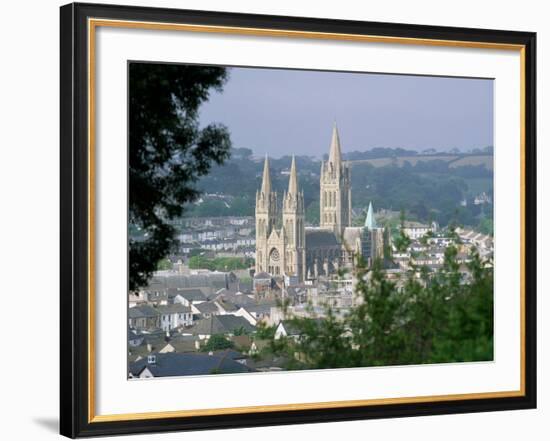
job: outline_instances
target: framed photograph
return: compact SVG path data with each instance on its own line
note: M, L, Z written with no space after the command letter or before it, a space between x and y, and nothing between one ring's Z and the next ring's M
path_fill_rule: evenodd
M534 408L536 404L536 282L535 33L521 32L103 5L71 4L61 7L61 434L70 437L253 426Z

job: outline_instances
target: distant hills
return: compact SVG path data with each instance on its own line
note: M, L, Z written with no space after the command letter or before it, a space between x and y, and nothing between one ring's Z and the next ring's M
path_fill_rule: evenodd
M408 163L413 166L419 162L442 161L448 164L448 166L453 168L465 166L477 166L481 165L490 170L493 170L493 155L468 154L452 155L445 155L437 154L435 155L394 156L390 156L370 159L357 159L347 161L353 164L358 163L367 163L372 165L375 167L382 167L391 165L395 165L401 167Z
M482 207L471 202L481 192L487 193L492 201L493 185L493 157L492 147L464 153L458 151L448 152L427 151L419 152L402 149L379 148L361 152L357 151L344 154L344 159L352 163L352 207L359 216L372 200L375 209L406 210L409 218L425 221L432 219L444 226L453 220L461 224L475 227L486 218L492 218L492 206ZM250 148L234 148L230 157L222 166L214 166L209 174L196 183L203 196L198 203L190 204L186 211L186 216L254 216L255 196L260 184L264 158L254 155ZM319 174L321 162L319 158L308 156L296 156L299 184L304 192L307 222L313 226L319 223ZM281 194L288 186L288 172L292 157L288 156L270 158L273 188Z

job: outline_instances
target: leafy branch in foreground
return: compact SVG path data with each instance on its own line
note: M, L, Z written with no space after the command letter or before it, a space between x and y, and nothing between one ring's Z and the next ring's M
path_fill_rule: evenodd
M195 185L200 177L207 174L213 164L221 164L229 157L231 144L229 133L224 126L212 124L200 129L198 114L200 105L207 101L212 90L220 91L227 79L227 72L225 68L209 66L193 66L174 64L129 63L129 225L140 233L139 237L131 236L129 243L129 289L134 290L146 284L157 265L176 245L175 230L167 221L182 215L184 205L194 200L199 195Z
M285 356L288 361L286 369L312 369L416 364L448 362L493 360L493 272L491 263L482 261L476 252L472 252L466 273L457 260L457 247L449 246L446 252L444 264L435 274L430 274L425 267L413 267L401 285L387 279L380 261L376 261L370 270L360 257L355 267L357 303L344 314L330 307L325 307L320 317L298 317L290 318L284 322L295 330L294 335L272 340L261 356Z

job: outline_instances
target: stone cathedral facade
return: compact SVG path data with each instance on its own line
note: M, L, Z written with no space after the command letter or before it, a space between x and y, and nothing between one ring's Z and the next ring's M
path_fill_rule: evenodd
M355 255L368 253L367 258L382 257L382 230L375 225L371 204L364 227L351 227L351 169L342 159L340 140L336 125L333 130L328 161L322 161L320 175L320 227L305 226L304 194L299 186L297 169L294 157L291 164L288 188L283 194L281 202L277 193L272 189L269 163L269 158L265 158L261 187L256 196L256 274L267 273L273 276L290 276L296 278L298 282L319 277L320 275L329 276L343 266L351 265Z

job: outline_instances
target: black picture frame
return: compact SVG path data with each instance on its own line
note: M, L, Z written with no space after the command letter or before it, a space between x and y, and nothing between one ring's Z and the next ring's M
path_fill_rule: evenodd
M537 244L536 221L536 33L340 20L243 14L202 11L74 3L60 8L60 202L60 385L60 433L70 438L136 433L244 427L381 418L535 408L536 404L536 250ZM525 305L524 348L524 396L376 405L199 416L109 421L90 421L88 386L89 376L88 241L88 165L88 60L87 21L90 17L131 21L163 22L343 34L384 36L447 41L477 42L522 45L525 58L524 86L525 108L524 118L525 152L524 236L525 240L524 271Z

